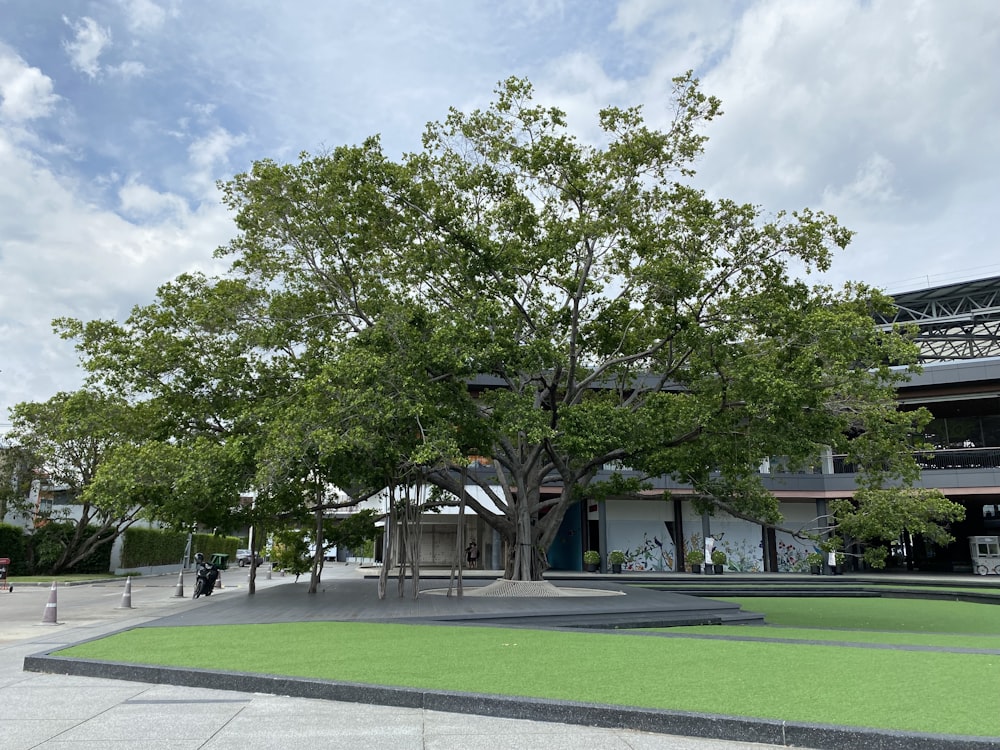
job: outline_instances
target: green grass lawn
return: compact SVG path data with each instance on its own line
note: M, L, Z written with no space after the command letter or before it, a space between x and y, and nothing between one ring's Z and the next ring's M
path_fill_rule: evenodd
M602 633L389 624L308 622L287 624L137 629L63 650L62 656L309 677L366 683L547 698L924 732L1000 736L1000 655L921 652L844 646L651 637L622 631ZM910 625L897 605L917 605L905 617L918 616L923 606L937 629L948 623L970 623L955 637L982 638L988 644L1000 630L1000 607L950 602L866 599L828 600L855 617L841 617L842 627L868 627L859 623ZM746 607L785 619L800 605L799 626L829 618L820 599L746 599ZM788 629L748 627L741 629L698 629L704 632L756 635L768 629L779 635ZM884 642L910 642L911 634L898 641L883 631ZM845 642L859 639L858 632L841 633ZM878 604L888 605L886 613L877 617Z
M892 584L876 584L865 582L852 582L846 585L840 584L845 596L851 596L854 591L886 592L891 591L947 593L952 592L1000 596L1000 584L983 586L927 585L914 585L906 583ZM762 584L744 579L735 579L732 583L727 579L724 588L731 590L744 589L748 590L781 593L789 591L800 591L805 586L817 587L815 582L796 583L796 582ZM691 583L684 581L672 581L668 584L660 583L645 583L629 584L644 588L671 591L682 591L690 589L705 590L705 584ZM716 587L724 585L715 582Z
M736 602L745 610L763 613L768 624L801 627L838 628L895 632L1000 635L1000 606L987 604L937 600L877 598L813 597L719 597L719 600Z
M782 626L722 626L697 626L655 629L656 631L676 635L701 635L772 640L776 639L821 641L836 644L880 644L906 646L926 646L944 648L990 649L1000 651L1000 635L981 635L898 633L858 630L786 627Z

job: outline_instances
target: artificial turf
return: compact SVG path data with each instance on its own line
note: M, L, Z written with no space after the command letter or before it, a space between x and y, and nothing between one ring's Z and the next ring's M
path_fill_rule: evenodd
M927 647L945 649L986 649L1000 651L1000 635L974 635L931 633L904 633L843 629L801 628L782 626L709 625L653 629L658 632L679 636L690 635L706 635L716 637L773 640L796 640L822 642L834 644L868 644Z
M877 649L846 645L795 644L679 637L664 638L623 632L599 633L476 627L358 623L310 622L277 624L136 629L60 651L61 656L320 678L352 682L545 698L922 732L1000 736L1000 715L996 710L1000 681L1000 654L973 654ZM759 612L761 600L753 598L747 604ZM956 606L951 602L917 602L921 604ZM1000 618L1000 608L969 604L990 609ZM747 627L747 636L763 629ZM796 599L794 603L809 605L811 600ZM989 614L975 620L988 624ZM840 608L852 600L838 599Z
M1000 635L1000 606L956 601L882 598L816 597L718 597L719 600L736 602L745 610L764 613L767 624L800 627L839 628L895 632Z

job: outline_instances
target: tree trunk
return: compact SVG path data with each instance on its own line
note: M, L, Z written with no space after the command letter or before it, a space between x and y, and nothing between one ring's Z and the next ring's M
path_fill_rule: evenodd
M378 585L378 597L381 601L385 598L387 590L388 573L392 560L392 546L394 542L395 532L394 526L395 522L395 508L394 499L390 488L389 495L389 507L386 519L383 540L382 567L380 571Z
M248 589L248 595L255 595L255 582L257 566L256 537L256 528L251 525L250 536L251 542L249 546L250 558L250 565Z
M460 493L459 503L458 524L456 532L456 561L453 565L449 584L448 595L450 597L452 593L452 582L457 583L456 590L456 595L459 599L463 597L463 558L465 546L464 538L465 502L465 493ZM465 484L464 478L465 474L463 470L463 484Z
M420 565L420 550L423 525L421 521L422 505L420 501L422 486L418 484L413 493L408 499L407 506L409 511L411 527L409 533L410 547L409 552L412 590L412 598L416 599L419 595Z
M405 573L408 556L409 536L409 516L406 504L404 499L398 513L399 535L397 541L398 560L397 583L397 597L402 598L405 592Z
M314 511L315 529L314 539L315 543L315 548L309 588L307 593L312 594L317 593L320 581L324 558L323 511L322 504L317 497L317 504Z

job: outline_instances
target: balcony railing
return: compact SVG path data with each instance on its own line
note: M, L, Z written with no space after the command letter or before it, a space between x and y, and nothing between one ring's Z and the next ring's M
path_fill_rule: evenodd
M995 469L1000 468L1000 448L967 448L965 449L942 449L930 451L918 451L914 453L917 462L923 471L966 469ZM858 468L847 461L845 456L833 456L834 473L856 473Z

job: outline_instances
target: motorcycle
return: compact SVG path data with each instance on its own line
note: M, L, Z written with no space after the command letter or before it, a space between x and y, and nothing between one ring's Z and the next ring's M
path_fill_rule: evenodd
M205 561L200 554L196 556L196 578L193 598L196 599L201 595L210 596L214 588L219 575L219 571L218 567Z

